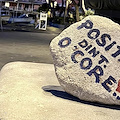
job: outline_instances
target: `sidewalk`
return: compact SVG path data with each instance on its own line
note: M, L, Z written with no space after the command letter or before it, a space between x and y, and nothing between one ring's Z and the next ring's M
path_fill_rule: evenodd
M46 30L41 30L37 28L36 30L35 27L36 26L29 24L9 24L7 25L3 25L3 30L0 30L1 31L17 31L30 32L41 32L39 33L43 32L42 33L46 32L52 34L50 33L59 34L63 29L64 31L64 26L60 27L61 28L53 27L48 25Z
M61 87L56 77L54 70L54 65L52 64L32 63L30 62L11 62L13 63L9 63L3 67L0 73L0 116L1 120L119 120L120 118L120 108L119 106L109 105L102 104L89 102L81 100L65 92Z
M48 26L47 29L47 31L55 33L57 33L57 34L62 32L64 29L65 28L58 28L50 26Z

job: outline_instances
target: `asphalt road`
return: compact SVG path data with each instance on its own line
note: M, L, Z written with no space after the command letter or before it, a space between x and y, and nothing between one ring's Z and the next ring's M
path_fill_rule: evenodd
M0 69L6 64L10 62L19 61L29 62L42 63L49 63L47 64L53 63L52 58L49 47L49 45L51 41L54 37L58 35L57 33L51 32L43 32L39 33L31 32L0 32Z

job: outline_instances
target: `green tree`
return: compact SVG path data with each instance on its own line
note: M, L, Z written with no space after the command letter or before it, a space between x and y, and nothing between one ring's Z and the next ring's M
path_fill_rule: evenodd
M42 12L43 11L47 13L49 9L49 4L45 3L41 5L43 6L38 8L38 12Z

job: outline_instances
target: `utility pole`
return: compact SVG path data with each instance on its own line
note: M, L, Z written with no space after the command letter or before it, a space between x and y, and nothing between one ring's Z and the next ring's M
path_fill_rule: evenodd
M84 15L87 11L85 7L85 3L84 0L80 0L80 7L82 10L82 11Z
M66 28L66 21L67 13L69 2L70 1L66 0L66 4L64 16L64 24Z

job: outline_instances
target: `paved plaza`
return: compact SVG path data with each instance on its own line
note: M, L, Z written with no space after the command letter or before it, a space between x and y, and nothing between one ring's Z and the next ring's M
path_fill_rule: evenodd
M47 31L35 32L11 31L6 31L0 32L0 69L7 63L17 61L30 62L41 63L45 63L49 64L52 63L52 59L51 54L49 49L49 45L51 41L54 37L58 35L59 31L57 34L54 28L53 31Z

